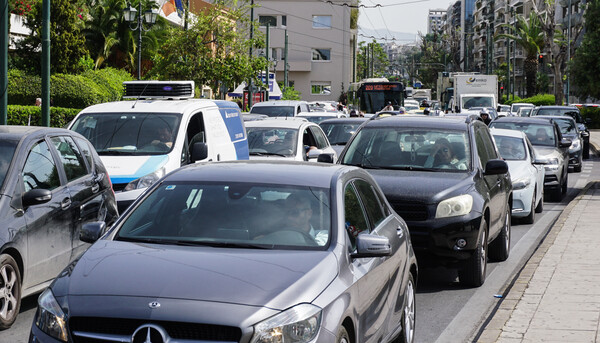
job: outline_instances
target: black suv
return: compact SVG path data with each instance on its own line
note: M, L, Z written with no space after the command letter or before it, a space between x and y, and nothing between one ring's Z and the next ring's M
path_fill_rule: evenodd
M584 119L581 115L579 109L574 106L541 106L536 108L532 111L531 116L542 115L567 115L572 117L578 125L578 129L581 133L583 141L583 148L582 159L589 159L589 146L590 134L586 124L592 123L590 118Z
M359 166L369 170L381 187L389 202L408 224L412 242L420 264L446 265L459 268L459 282L466 286L480 286L485 282L488 253L490 258L497 261L508 259L510 244L512 196L512 186L507 164L500 157L488 127L475 116L446 118L423 116L395 116L370 120L359 128L342 153L338 163Z

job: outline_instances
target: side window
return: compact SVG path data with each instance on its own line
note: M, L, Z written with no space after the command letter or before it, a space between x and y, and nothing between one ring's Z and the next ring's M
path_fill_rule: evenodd
M323 149L327 147L327 140L325 136L319 128L315 127L310 128L315 138L316 142L316 147L319 149Z
M57 168L54 160L47 144L45 141L40 141L33 146L28 156L22 173L23 175L24 188L26 192L32 189L43 189L52 190L60 186L60 181Z
M51 137L50 139L57 150L59 154L68 182L72 181L88 174L83 156L76 145L72 138L65 136Z
M480 128L475 131L476 146L481 165L484 169L487 162L492 159L497 158L495 150L495 146L489 133L489 132L482 128Z
M355 186L362 197L364 206L374 228L378 225L387 217L376 193L372 185L367 182L363 180L355 180Z
M346 185L344 197L344 220L347 233L352 245L352 249L356 250L356 237L363 231L369 232L367 224L367 220L359 200L359 198L354 188L351 183Z
M87 162L90 169L92 172L94 169L93 158L91 149L93 149L88 142L80 138L76 137L74 137L75 140Z
M206 142L205 131L202 113L200 112L195 114L191 117L186 131L187 137L188 148L183 150L187 150L186 156L182 156L182 165L187 163L190 161L191 155L193 152L193 145L198 142Z

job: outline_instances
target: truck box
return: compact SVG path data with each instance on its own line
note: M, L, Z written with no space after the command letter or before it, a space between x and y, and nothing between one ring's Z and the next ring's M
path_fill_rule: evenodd
M473 107L491 107L496 108L498 103L498 86L497 75L464 75L458 74L454 76L454 103L452 108L456 111L460 112Z

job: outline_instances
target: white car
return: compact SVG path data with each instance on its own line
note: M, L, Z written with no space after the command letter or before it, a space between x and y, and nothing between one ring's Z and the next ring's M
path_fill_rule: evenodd
M543 211L544 168L544 163L536 160L533 147L526 135L523 131L491 128L490 130L500 153L508 165L513 188L512 217L518 218L522 218L523 222L529 224L533 224L535 217L535 213L539 213Z
M279 159L302 161L317 161L320 154L327 154L331 156L334 163L337 161L337 155L320 126L303 118L292 117L285 118L276 118L246 122L246 130L248 138L250 160Z
M275 100L273 101L269 101L259 102L253 105L249 113L252 114L264 114L270 117L292 117L305 112L307 113L310 112L309 106L306 101L292 100Z
M510 106L508 105L498 105L497 111L498 113L498 117L505 117L510 115Z
M513 103L510 108L510 111L511 115L516 116L519 109L525 107L530 107L532 108L536 106L532 103Z
M305 113L303 112L296 116L299 118L304 118L308 120L317 124L324 120L329 119L339 118L343 117L343 113L339 112L335 112L323 111L316 112L310 111L312 112Z

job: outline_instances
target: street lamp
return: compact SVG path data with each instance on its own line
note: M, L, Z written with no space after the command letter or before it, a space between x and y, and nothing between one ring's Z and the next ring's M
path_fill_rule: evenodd
M143 1L139 0L139 11L129 5L123 11L123 16L124 20L128 23L131 30L134 31L138 30L138 77L137 77L139 81L141 78L141 61L142 31L149 31L151 26L155 24L158 14L158 10L152 9L146 10L143 14L143 20L142 17L142 2ZM137 16L137 23L133 28L131 25L136 19ZM144 22L150 27L144 29ZM140 14L138 17L138 11Z

